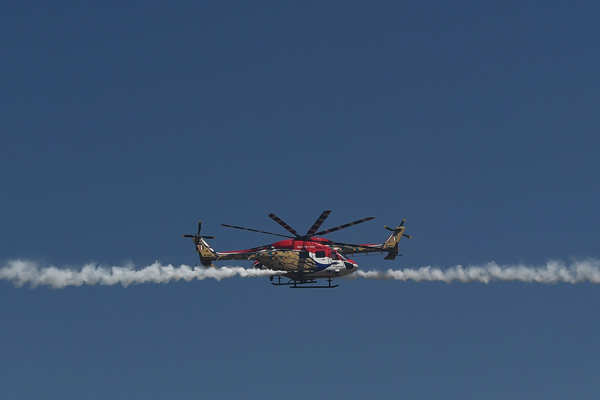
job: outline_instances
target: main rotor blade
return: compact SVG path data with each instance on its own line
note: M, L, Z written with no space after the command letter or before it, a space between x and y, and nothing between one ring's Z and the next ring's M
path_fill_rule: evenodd
M370 246L368 245L354 244L339 242L330 241L322 244L329 245L336 245L340 246L353 247L363 249L369 249L375 251L381 251L382 249L381 247L377 247L377 245Z
M328 217L331 212L331 210L326 210L322 212L322 213L315 222L309 229L305 235L305 236L309 237L313 235L319 228L327 217Z
M279 234L270 232L253 229L239 226L235 226L226 224L220 224L225 227L243 230L261 233L277 236L288 238L294 238L294 237L286 235Z
M295 237L299 237L300 236L294 229L281 219L274 214L272 213L271 212L268 216L283 227L285 229L289 232L293 234Z
M322 235L336 231L347 228L354 225L374 219L376 217L367 217L349 223L338 226L322 231L316 233L313 235Z

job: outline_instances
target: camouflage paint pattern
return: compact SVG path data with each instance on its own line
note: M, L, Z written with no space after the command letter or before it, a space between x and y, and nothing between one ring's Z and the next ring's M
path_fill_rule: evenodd
M274 250L270 251L263 251L256 254L255 259L267 268L276 270L287 271L311 271L315 269L316 265L314 260L310 258L307 252L292 250Z

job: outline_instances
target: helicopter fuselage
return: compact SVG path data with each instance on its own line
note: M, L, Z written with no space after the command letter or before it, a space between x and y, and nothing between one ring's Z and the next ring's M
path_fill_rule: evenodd
M359 269L357 263L341 254L332 247L320 243L326 243L328 239L316 238L311 238L311 240L285 240L271 244L271 248L260 251L254 255L254 267L279 271L292 272L299 274L307 278L320 278L337 277L349 274Z

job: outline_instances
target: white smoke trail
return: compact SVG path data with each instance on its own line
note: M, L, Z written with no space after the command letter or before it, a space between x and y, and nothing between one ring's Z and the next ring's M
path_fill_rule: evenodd
M53 288L63 288L69 286L96 285L121 285L125 287L133 284L148 283L165 283L182 280L187 281L209 279L220 280L237 276L244 278L249 277L261 277L280 274L282 271L233 267L207 268L184 265L176 267L172 265L163 265L157 262L139 269L129 266L119 266L105 267L90 263L85 265L81 269L63 268L52 266L42 267L33 261L21 260L12 260L0 269L0 280L7 280L19 287L26 285L33 287L42 286L49 286ZM477 282L488 283L494 281L514 281L550 284L555 283L600 283L600 259L589 259L568 264L558 261L551 261L542 266L516 265L502 265L492 262L483 265L467 266L458 265L450 268L442 268L430 266L381 271L374 270L366 271L359 270L352 274L350 278L409 281L422 282L426 281L453 282Z
M26 285L33 287L42 285L54 288L63 288L69 286L96 285L114 285L119 284L126 287L132 284L149 283L167 283L173 281L183 280L187 281L209 279L220 280L237 276L244 278L249 277L260 277L279 274L278 271L258 269L248 269L241 267L229 267L211 268L195 267L184 265L177 267L170 265L163 265L157 262L139 269L135 269L131 266L120 266L104 267L93 264L86 264L81 269L59 268L54 266L40 267L36 262L20 260L12 260L0 269L0 280L7 280L19 287Z
M574 262L569 265L559 261L550 261L542 266L514 265L499 265L494 262L478 266L465 266L459 265L448 268L439 268L429 266L411 269L411 268L395 270L390 269L386 271L358 271L351 275L358 278L388 280L413 281L419 282L428 281L436 281L449 283L454 282L477 282L488 283L494 281L513 281L549 284L556 283L577 283L586 282L600 284L600 260L594 259Z

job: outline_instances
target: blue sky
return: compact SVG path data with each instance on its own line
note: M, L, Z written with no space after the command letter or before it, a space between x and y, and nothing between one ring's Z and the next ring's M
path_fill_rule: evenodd
M331 235L334 240L371 242L386 238L382 225L394 225L406 216L413 239L400 245L404 256L390 263L377 256L356 257L363 269L380 269L427 265L447 266L488 262L541 264L550 259L572 260L598 256L599 153L598 5L593 2L372 2L176 2L78 4L63 1L3 6L0 15L2 43L1 137L0 258L77 266L86 262L147 264L155 260L176 264L197 262L192 246L180 236L193 231L199 218L219 251L249 247L271 240L262 235L224 230L221 222L277 231L266 215L273 211L299 230L307 229L322 210L333 209L325 227L373 214L378 219ZM593 285L471 284L409 283L357 280L330 291L297 291L271 287L263 278L128 287L84 287L59 290L18 288L0 281L0 370L3 398L126 399L255 396L292 399L315 395L439 398L541 399L590 398L598 392L597 289Z

